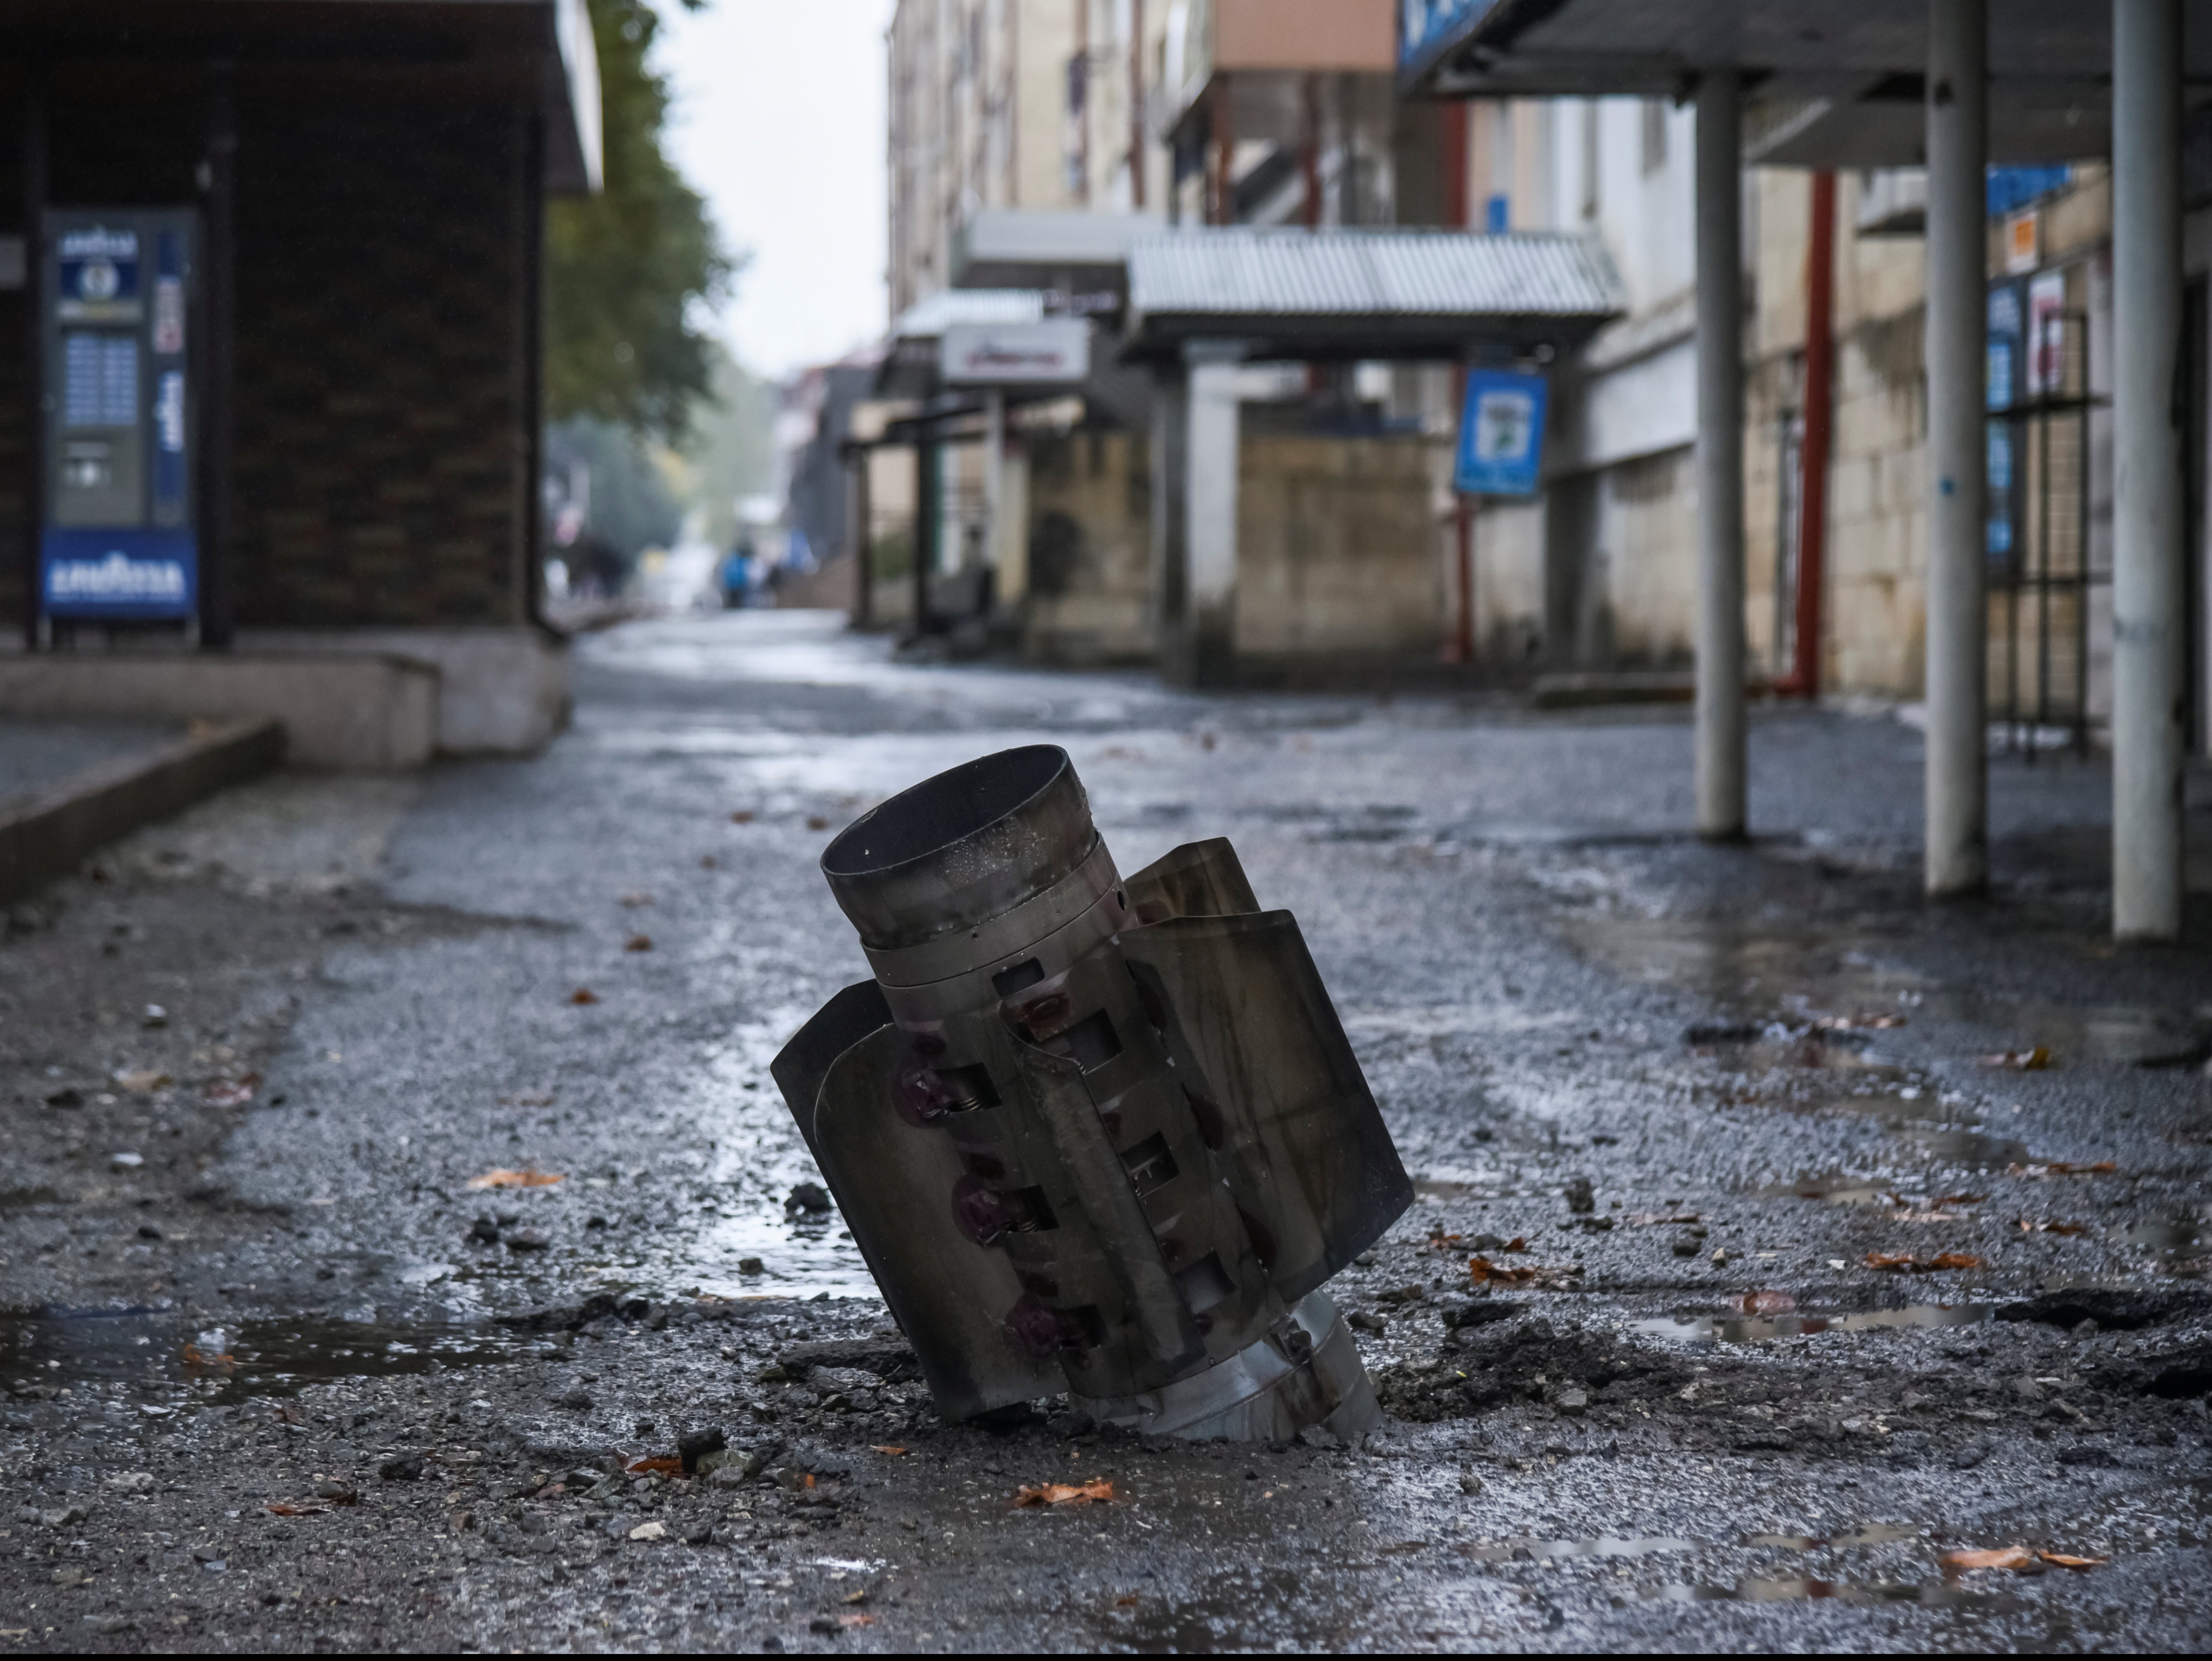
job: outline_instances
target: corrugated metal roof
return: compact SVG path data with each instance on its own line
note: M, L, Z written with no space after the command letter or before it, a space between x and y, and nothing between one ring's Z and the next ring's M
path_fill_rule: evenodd
M939 338L948 325L958 324L1002 324L1036 321L1044 315L1044 296L1041 291L1024 289L939 289L915 304L894 321L889 334L893 340Z
M1467 318L1603 318L1622 310L1619 281L1601 246L1593 239L1567 233L1475 234L1413 229L1336 230L1209 227L1141 238L1131 245L1130 308L1140 316Z

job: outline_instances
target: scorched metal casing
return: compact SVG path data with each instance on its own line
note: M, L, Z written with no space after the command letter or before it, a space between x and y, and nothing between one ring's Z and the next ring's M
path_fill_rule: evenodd
M831 842L822 869L877 973L837 994L785 1048L771 1069L881 1290L915 1348L942 1413L953 1421L1066 1389L1097 1418L1167 1434L1265 1439L1322 1421L1345 1434L1371 1428L1380 1416L1349 1334L1320 1287L1404 1211L1412 1188L1291 915L1261 911L1227 841L1191 843L1124 882L1092 824L1083 789L1064 750L1039 745L983 757L880 803Z

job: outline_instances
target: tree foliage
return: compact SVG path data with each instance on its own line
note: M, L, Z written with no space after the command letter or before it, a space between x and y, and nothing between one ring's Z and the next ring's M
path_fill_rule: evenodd
M735 264L720 248L703 202L668 161L661 142L670 95L665 82L647 62L660 23L648 0L589 0L602 89L604 189L596 195L549 203L546 229L545 392L547 417L555 421L586 415L674 441L686 434L694 402L712 397L711 339L691 321L696 303L720 297L734 274ZM704 0L682 0L695 10Z

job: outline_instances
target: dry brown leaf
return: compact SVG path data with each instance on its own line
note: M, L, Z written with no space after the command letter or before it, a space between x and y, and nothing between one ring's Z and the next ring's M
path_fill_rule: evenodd
M753 810L740 810L732 811L729 815L730 821L738 825L749 824L754 821L757 815Z
M2015 1070L2044 1070L2051 1067L2051 1053L2046 1046L2036 1046L2028 1049L1986 1054L1978 1058L1982 1064L1988 1067Z
M227 1373L235 1370L235 1359L228 1353L208 1355L200 1350L196 1345L187 1344L183 1349L182 1361L186 1368L214 1370Z
M1942 1554L1938 1561L1945 1570L1953 1572L1986 1569L2018 1570L2032 1567L2037 1557L2025 1547L2016 1545L1996 1549L1962 1549Z
M579 987L571 994L567 1001L572 1005L583 1006L596 1004L601 1001L597 994L586 987Z
M635 908L653 905L653 897L649 892L641 891L626 892L620 896L620 903L625 906Z
M702 869L711 870L717 869L718 862L714 856L707 855L702 857L699 863Z
M1516 1236L1506 1243L1500 1250L1506 1253L1517 1253L1525 1252L1531 1249L1525 1237Z
M817 815L809 815L805 821L806 827L811 831L820 831L829 828L830 821L827 818Z
M1139 1603L1139 1597L1134 1595L1126 1595L1115 1598L1115 1608L1134 1608Z
M624 951L631 953L641 953L653 950L653 943L649 936L640 933L629 937L625 942Z
M1751 1290L1742 1294L1739 1306L1743 1313L1765 1316L1794 1312L1797 1306L1792 1294L1777 1290Z
M520 1170L496 1168L489 1172L468 1180L465 1185L471 1190L536 1188L556 1185L566 1179L562 1174L540 1172L533 1168Z
M876 1616L863 1613L841 1614L837 1618L840 1625L846 1628L862 1628L876 1624Z
M1113 1502L1117 1497L1111 1480L1097 1479L1089 1482L1075 1484L1049 1482L1020 1488L1012 1503L1017 1507L1036 1507L1066 1505Z
M888 1456L897 1457L905 1455L908 1451L906 1447L896 1446L871 1445L871 1450Z
M1914 1274L1984 1268L1984 1260L1970 1253L1948 1252L1925 1256L1917 1256L1910 1252L1895 1253L1868 1252L1863 1259L1866 1266L1877 1271Z
M2100 1557L2082 1557L2039 1550L2037 1555L2043 1562L2070 1569L2080 1570L2106 1564L2110 1560Z
M665 1475L680 1475L683 1470L683 1462L679 1457L651 1457L632 1459L624 1465L625 1475L641 1476L657 1472Z
M235 1079L219 1078L208 1081L203 1088L204 1105L213 1107L235 1107L250 1103L261 1080L261 1074L253 1071Z
M1439 1226L1431 1229L1427 1238L1426 1248L1437 1251L1449 1251L1463 1239L1459 1234L1448 1234Z
M320 1506L298 1506L284 1501L268 1505L264 1508L269 1513L282 1517L299 1517L325 1514L328 1507Z

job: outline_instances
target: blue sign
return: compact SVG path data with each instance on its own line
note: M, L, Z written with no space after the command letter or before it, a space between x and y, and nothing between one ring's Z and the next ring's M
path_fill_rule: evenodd
M115 621L168 620L191 616L197 607L197 540L189 530L49 527L43 531L40 551L41 610L55 619Z
M1524 496L1536 493L1547 409L1547 382L1541 375L1491 370L1474 370L1468 373L1455 477L1455 488L1462 494Z
M1441 45L1447 35L1474 13L1488 9L1492 0L1401 0L1400 65L1411 65L1428 50Z

